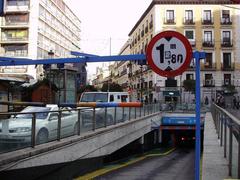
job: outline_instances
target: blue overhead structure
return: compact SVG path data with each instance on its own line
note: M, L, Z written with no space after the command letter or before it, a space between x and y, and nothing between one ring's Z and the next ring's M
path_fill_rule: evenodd
M4 14L4 4L5 0L0 0L0 16L3 16Z
M15 66L28 65L47 64L52 64L71 63L82 63L101 62L120 61L137 61L146 60L146 56L144 54L128 55L108 56L99 56L88 54L83 53L79 53L77 56L79 57L68 58L64 58L44 59L34 59L20 58L0 57L0 66Z

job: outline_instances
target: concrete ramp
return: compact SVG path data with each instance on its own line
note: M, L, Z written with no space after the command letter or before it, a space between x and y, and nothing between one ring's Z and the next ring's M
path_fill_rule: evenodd
M143 117L138 119L99 129L93 132L86 133L80 136L75 136L63 139L59 142L53 142L45 144L40 145L35 148L28 148L10 153L7 153L0 155L0 166L1 170L9 170L25 168L54 164L69 162L74 161L78 159L83 159L93 157L97 157L106 155L110 154L133 141L138 139L148 133L152 130L151 126L153 121L160 121L161 117L161 113L156 113L151 115Z

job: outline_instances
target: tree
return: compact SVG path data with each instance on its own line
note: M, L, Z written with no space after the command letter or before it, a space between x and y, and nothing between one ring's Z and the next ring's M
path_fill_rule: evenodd
M122 92L123 91L122 87L118 84L113 82L114 83L109 83L109 84L106 82L105 82L102 87L101 90L101 91L106 92L109 90L111 92Z

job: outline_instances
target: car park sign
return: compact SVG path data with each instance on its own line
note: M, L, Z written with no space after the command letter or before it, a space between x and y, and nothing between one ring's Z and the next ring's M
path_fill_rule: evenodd
M180 75L189 67L192 57L192 49L191 45L186 37L179 33L175 31L165 31L160 33L153 37L149 44L147 48L147 52L146 54L148 63L154 72L155 72L161 76L170 77L172 77Z

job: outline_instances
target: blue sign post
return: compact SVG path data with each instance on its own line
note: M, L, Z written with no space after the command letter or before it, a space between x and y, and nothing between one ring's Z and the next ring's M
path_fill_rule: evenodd
M195 146L195 180L200 180L200 166L201 148L201 120L200 115L201 101L200 96L201 98L200 83L200 61L201 59L205 59L205 52L200 52L196 51L193 53L193 57L195 60L196 68L195 72L196 76L196 126L195 135L196 139Z

